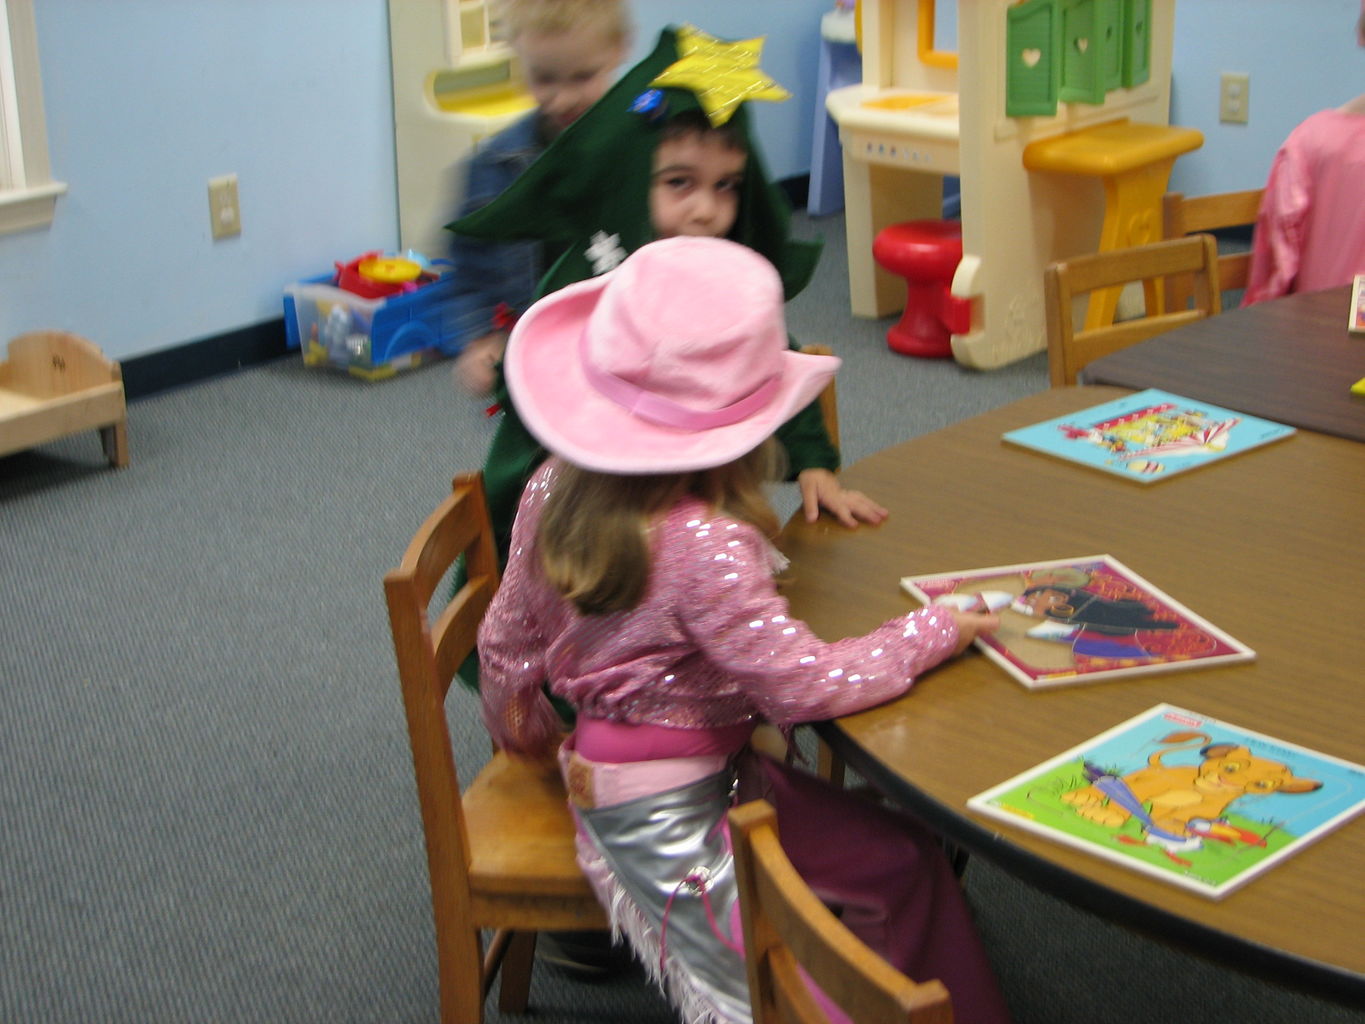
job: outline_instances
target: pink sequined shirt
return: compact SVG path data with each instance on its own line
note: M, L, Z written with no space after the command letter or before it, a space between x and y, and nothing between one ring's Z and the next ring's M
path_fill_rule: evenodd
M653 569L644 599L632 610L592 616L582 615L543 580L535 542L539 519L557 472L552 458L532 478L521 499L504 580L479 630L480 682L486 724L495 741L512 752L539 753L560 730L559 718L541 689L545 681L583 715L610 721L709 730L762 718L782 726L849 714L905 693L917 675L948 657L957 639L957 625L943 609L924 608L889 621L864 636L826 643L789 612L773 580L775 550L754 526L715 513L699 500L686 498L656 520L652 534Z

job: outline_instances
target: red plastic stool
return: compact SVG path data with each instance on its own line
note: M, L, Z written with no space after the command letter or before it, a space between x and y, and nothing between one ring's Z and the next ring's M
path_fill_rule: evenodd
M889 225L878 233L873 243L873 256L879 266L907 280L907 299L902 317L887 333L888 348L900 353L925 358L951 357L951 335L965 333L970 329L971 301L950 295L951 282L962 256L961 222L953 220L918 220Z

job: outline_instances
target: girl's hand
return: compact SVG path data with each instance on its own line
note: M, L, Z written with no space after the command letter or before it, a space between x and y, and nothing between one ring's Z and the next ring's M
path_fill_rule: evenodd
M992 632L1000 626L999 616L993 613L965 612L952 608L946 608L958 625L958 638L953 653L955 655L960 654L966 650L980 634Z
M458 386L474 396L487 396L495 385L495 367L502 357L507 338L500 333L494 333L469 341L456 358L453 369L453 375Z
M888 514L887 510L859 491L845 490L831 470L817 468L804 470L798 476L797 481L801 492L803 509L806 521L815 522L822 507L843 525L850 528L856 527L859 521L876 524L884 520Z

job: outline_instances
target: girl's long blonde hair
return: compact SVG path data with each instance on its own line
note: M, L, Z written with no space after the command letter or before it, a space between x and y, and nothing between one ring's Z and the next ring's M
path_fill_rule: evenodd
M546 505L537 536L542 567L549 583L586 615L632 609L642 600L647 588L652 567L649 533L653 518L687 495L696 496L715 511L749 523L770 537L777 535L778 521L765 492L765 484L778 478L778 448L771 439L741 458L720 467L682 474L624 476L592 472L564 462Z

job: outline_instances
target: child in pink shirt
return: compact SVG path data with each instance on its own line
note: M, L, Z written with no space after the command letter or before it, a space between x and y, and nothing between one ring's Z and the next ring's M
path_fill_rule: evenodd
M1313 291L1351 283L1354 274L1365 273L1365 95L1342 107L1315 113L1295 128L1281 146L1272 165L1253 236L1253 254L1243 306L1291 293Z
M1319 290L1349 284L1355 275L1365 273L1365 94L1339 107L1314 113L1292 131L1274 157L1254 232L1251 267L1242 305L1248 305L1287 294ZM1357 43L1365 47L1365 0L1361 2L1362 11L1357 26Z
M527 427L551 454L522 495L503 583L479 632L484 719L496 743L522 757L558 756L579 827L579 861L620 931L690 1022L750 1020L733 866L725 817L736 784L759 787L776 804L789 855L811 884L838 906L850 927L903 972L947 984L960 1022L1005 1022L1007 1012L957 883L936 838L918 822L750 752L747 738L762 719L784 728L859 711L906 693L916 678L999 623L994 615L931 606L892 619L866 635L827 643L789 613L772 577L783 561L770 541L778 524L761 488L773 477L771 432L814 398L837 369L838 359L790 351L783 320L783 287L774 266L750 248L715 237L678 237L646 244L607 274L574 284L541 299L514 326L504 361L507 383ZM576 730L566 739L543 686L577 710Z

